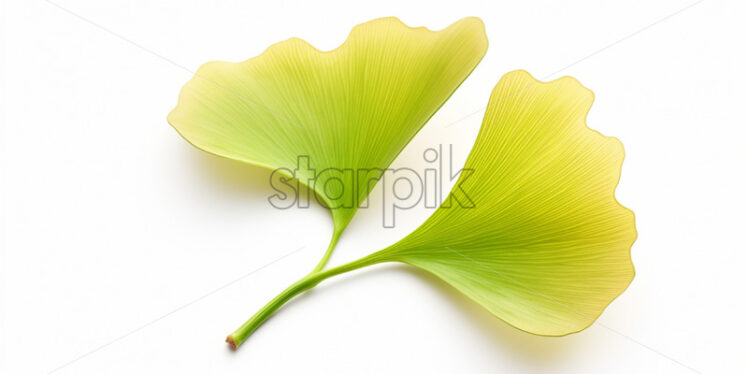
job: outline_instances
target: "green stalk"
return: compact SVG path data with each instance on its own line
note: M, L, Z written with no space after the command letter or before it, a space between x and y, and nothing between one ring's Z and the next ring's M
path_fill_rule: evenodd
M343 228L338 228L336 227L328 247L322 258L312 271L311 273L315 273L320 271L324 268L328 261L343 231Z
M378 252L359 259L324 271L315 270L291 285L279 294L254 314L251 318L235 331L226 338L226 342L235 349L240 345L261 325L276 311L283 305L297 295L314 287L322 281L331 277L367 266L386 261L386 259ZM333 247L336 240L333 240Z

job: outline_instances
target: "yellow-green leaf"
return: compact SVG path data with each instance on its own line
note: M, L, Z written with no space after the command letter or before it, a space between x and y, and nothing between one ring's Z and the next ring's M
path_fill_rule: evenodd
M451 207L439 209L419 229L376 256L404 262L433 273L505 321L523 330L540 335L564 335L584 329L598 317L604 308L628 286L634 275L630 249L636 237L633 213L619 204L614 197L624 155L623 147L617 139L604 136L586 126L585 117L593 101L593 93L572 78L566 77L547 83L539 82L522 70L506 74L494 89L475 145L465 165L473 173L463 173L453 191L456 198ZM460 198L466 207L472 201L473 209L459 206Z
M356 26L341 46L329 52L319 51L303 40L293 38L269 47L262 55L240 63L211 62L202 66L182 90L177 107L168 116L169 123L188 141L203 150L228 158L273 169L283 169L285 175L293 174L302 183L309 186L332 211L335 228L332 246L375 184L369 178L351 178L347 170L385 169L419 130L473 70L485 53L487 44L483 23L477 18L465 18L440 31L408 27L395 18L382 18ZM310 169L296 169L300 156L307 157Z

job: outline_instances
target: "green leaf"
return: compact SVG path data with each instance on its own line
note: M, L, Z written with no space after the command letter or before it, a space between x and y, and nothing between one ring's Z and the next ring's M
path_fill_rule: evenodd
M464 167L469 173L463 172L445 203L420 227L396 244L358 260L304 277L276 297L227 339L234 348L285 302L332 276L381 262L403 262L432 273L475 301L497 317L522 330L539 335L559 336L579 331L589 326L612 300L625 290L635 275L629 252L636 236L633 213L616 202L614 193L620 174L624 153L620 141L602 135L586 127L585 118L593 100L593 94L572 78L566 77L547 83L539 82L522 70L505 74L491 95L479 136Z
M515 71L504 76L493 91L477 140L465 166L473 172L460 175L453 193L456 201L471 199L474 208L464 208L454 202L451 208L439 209L417 230L382 253L388 259L404 262L435 274L500 318L519 329L539 335L563 335L579 331L590 325L608 304L628 286L634 275L630 249L636 237L633 213L619 204L614 197L624 155L623 147L617 139L606 137L586 127L585 118L594 98L593 93L572 78L566 77L547 83L539 82L523 71Z
M341 46L329 52L319 51L303 40L293 38L269 47L262 55L240 63L212 62L203 65L181 91L178 105L168 116L169 123L188 141L202 150L228 158L272 169L279 169L288 177L297 167L300 155L307 157L310 169L300 168L294 177L314 191L324 204L331 208L335 230L330 248L316 270L323 266L340 235L375 184L371 178L351 178L347 170L386 169L413 137L472 71L485 54L487 43L483 22L476 18L465 18L440 31L408 27L395 18L382 18L356 26ZM369 176L378 177L376 170Z

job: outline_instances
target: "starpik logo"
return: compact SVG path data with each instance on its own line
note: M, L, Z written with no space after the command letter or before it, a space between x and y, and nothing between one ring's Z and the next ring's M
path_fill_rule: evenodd
M361 209L369 209L369 194L379 182L383 185L381 202L383 226L387 228L395 227L395 218L397 211L411 209L422 204L426 208L449 209L456 206L468 209L476 207L463 188L463 184L473 175L474 170L465 168L454 170L452 145L448 145L448 151L445 158L444 145L434 147L428 148L422 153L427 165L422 171L409 168L363 168L329 167L319 170L312 167L314 161L307 155L298 155L295 169L283 168L276 169L270 174L269 184L276 193L268 197L269 204L278 209L288 209L294 207L302 209L309 208L313 195L319 203L331 209L352 209L357 206ZM444 200L443 181L458 181Z

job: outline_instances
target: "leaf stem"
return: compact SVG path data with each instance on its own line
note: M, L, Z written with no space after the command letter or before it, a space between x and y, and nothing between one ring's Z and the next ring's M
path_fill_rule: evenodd
M311 273L315 273L320 271L324 268L328 261L343 231L343 230L336 227L328 247L322 258L320 260Z
M235 349L240 345L261 325L276 311L283 305L297 295L314 287L322 281L331 277L367 266L386 261L386 259L377 252L370 255L348 263L323 271L316 270L291 285L279 294L254 314L251 318L235 331L226 338L226 342ZM333 243L337 240L334 238Z

